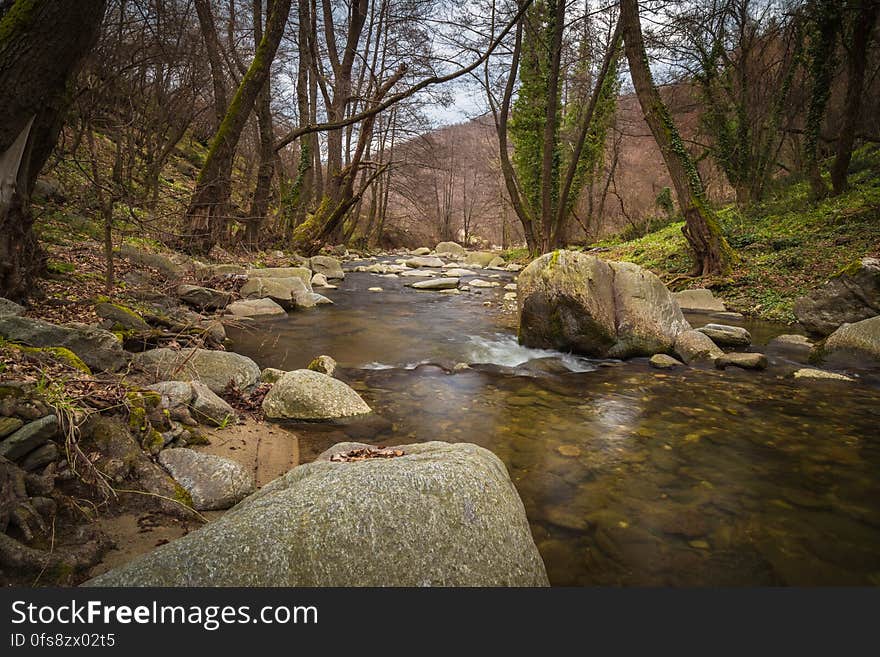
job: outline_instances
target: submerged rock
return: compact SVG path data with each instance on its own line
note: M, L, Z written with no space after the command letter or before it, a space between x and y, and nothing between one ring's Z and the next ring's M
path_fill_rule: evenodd
M275 383L264 399L262 408L267 418L278 419L322 420L353 416L370 413L371 409L355 391L343 382L322 373L306 369L302 369L284 373Z
M844 323L854 323L880 314L880 259L867 257L846 268L826 283L795 302L793 310L798 320L810 334L820 336L828 336Z
M743 369L756 370L762 370L766 369L768 362L766 356L760 353L728 353L716 359L715 364L720 369L724 369L729 366L735 366Z
M803 368L793 372L793 378L798 379L809 379L834 380L851 382L855 380L848 376L829 371L812 368Z
M650 366L656 369L673 369L679 366L683 366L684 364L676 359L666 354L656 354L651 357L649 362Z
M234 461L214 455L201 453L185 448L164 449L159 455L159 463L168 470L171 475L191 496L194 509L199 510L216 510L230 508L255 491L255 481L253 475L242 466Z
M188 348L177 350L161 348L147 351L134 355L133 361L145 371L155 377L157 381L173 380L178 381L199 381L203 383L215 393L222 393L231 380L241 390L246 390L257 384L260 378L260 369L253 360L237 353Z
M648 356L670 350L679 334L690 329L678 306L667 289L655 275L633 264L620 262L608 263L593 256L571 251L556 251L535 260L521 273L518 281L519 341L527 347L572 351L589 356L623 358L634 356Z
M750 333L744 328L720 324L708 324L695 330L708 336L716 344L720 346L730 346L734 347L745 346L749 346L752 341Z
M522 503L501 460L477 445L432 442L399 447L405 456L348 462L330 462L331 455L369 446L357 443L338 444L314 462L296 468L269 484L217 520L134 561L88 581L86 586L547 586L546 570L534 543Z
M421 281L409 284L409 287L421 290L440 290L453 289L458 287L459 282L459 278L436 278L436 279Z

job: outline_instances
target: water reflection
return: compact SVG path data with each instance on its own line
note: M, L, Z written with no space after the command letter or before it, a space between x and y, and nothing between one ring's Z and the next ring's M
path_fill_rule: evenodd
M507 465L520 494L554 585L880 585L880 389L863 384L792 381L781 364L765 372L678 370L668 373L651 370L644 359L620 365L523 351L508 332L499 334L498 308L482 306L492 293L477 298L420 293L383 282L384 294L339 294L334 308L295 315L260 332L238 333L235 346L265 366L298 367L322 352L335 356L345 367L341 375L364 396L376 412L371 417L330 425L298 424L304 461L343 439L391 445L430 440L475 442L495 452ZM764 341L789 328L763 324L750 329ZM366 275L347 277L345 286L364 289L376 280ZM451 372L453 364L460 362L491 362L492 366ZM359 369L366 363L384 364L385 369Z

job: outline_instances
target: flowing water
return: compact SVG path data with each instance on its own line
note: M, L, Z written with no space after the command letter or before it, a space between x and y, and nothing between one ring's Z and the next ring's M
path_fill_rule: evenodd
M491 450L505 462L525 505L535 539L554 585L880 585L880 388L874 383L796 381L787 376L797 365L771 353L771 367L764 372L683 369L661 372L650 368L646 360L598 361L547 351L525 349L516 343L512 314L501 312L502 287L454 296L402 287L413 280L349 273L339 289L327 292L336 304L231 333L237 351L253 357L262 367L299 368L321 353L333 356L342 368L340 376L361 393L376 413L363 419L328 424L296 423L303 460L309 460L337 441L352 440L387 446L433 440L474 442ZM758 349L777 334L793 332L789 326L727 320L750 328ZM689 316L695 327L719 318ZM453 369L457 363L471 363L470 369ZM502 285L512 279L505 273L498 279Z

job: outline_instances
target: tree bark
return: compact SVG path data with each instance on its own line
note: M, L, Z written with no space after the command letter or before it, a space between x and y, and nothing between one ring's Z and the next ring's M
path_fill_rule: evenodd
M187 234L182 246L186 251L196 254L208 254L223 233L228 214L229 194L229 176L236 147L258 96L268 78L272 62L283 34L292 0L276 0L268 19L264 35L257 48L254 59L243 78L212 142L207 158L198 178L195 190L186 214Z
M258 173L246 227L246 240L251 247L256 246L259 240L259 233L268 212L272 181L275 170L274 129L271 110L271 76L267 76L266 81L258 96L256 103L260 147ZM259 43L262 39L262 0L253 0L253 18L255 42ZM267 14L271 13L273 0L267 0Z
M720 227L706 204L703 185L698 172L682 141L679 133L654 83L648 63L640 23L637 0L621 0L621 10L620 19L624 33L625 49L634 86L646 121L660 150L675 189L680 208L686 222L683 232L693 252L695 263L695 274L706 275L722 273L728 269L732 258L732 251L721 233Z
M18 300L26 298L33 290L34 282L44 265L45 259L33 230L33 217L30 211L30 196L37 177L56 143L70 99L69 86L82 61L96 43L107 0L17 0L0 12L0 108L0 296Z
M212 79L215 116L214 131L218 130L224 118L228 105L223 61L211 6L209 0L195 0L195 5Z
M843 120L838 138L835 160L831 169L831 178L834 196L843 193L847 187L847 174L852 155L855 134L861 106L867 62L867 51L880 7L878 0L855 0L849 3L849 8L852 13L852 39L848 61L847 86L844 107Z

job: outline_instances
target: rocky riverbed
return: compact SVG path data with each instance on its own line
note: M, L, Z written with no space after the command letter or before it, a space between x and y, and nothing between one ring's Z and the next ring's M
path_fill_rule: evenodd
M96 574L194 529L299 463L308 463L336 444L354 440L372 446L435 442L480 444L501 458L512 479L551 580L554 584L747 584L874 583L880 569L876 484L868 473L880 463L876 438L878 390L870 353L875 326L846 325L818 344L786 327L756 322L729 312L708 290L672 296L650 274L632 266L607 271L584 255L550 254L524 272L491 253L473 253L443 243L435 249L365 258L352 254L293 260L279 253L270 263L206 265L128 250L133 288L126 299L99 299L93 309L103 326L48 326L15 304L0 304L0 333L16 363L3 377L8 390L27 388L20 402L7 402L1 423L9 473L26 473L9 535L36 553L20 553L40 564L41 529L88 479L101 509L89 556L64 564L64 582ZM47 371L68 382L73 367L81 373L87 419L57 415L61 390L47 396L32 372ZM522 551L500 570L483 572L482 583L540 583L542 576ZM336 582L303 572L285 582ZM82 461L77 471L61 456L73 446ZM424 581L466 584L447 571ZM126 503L95 495L102 482ZM106 419L116 404L127 411L121 420ZM594 292L585 298L565 291L565 286ZM388 465L409 468L406 454ZM532 573L524 579L504 579L511 572ZM512 505L501 516L521 513ZM607 292L593 289L607 279Z

